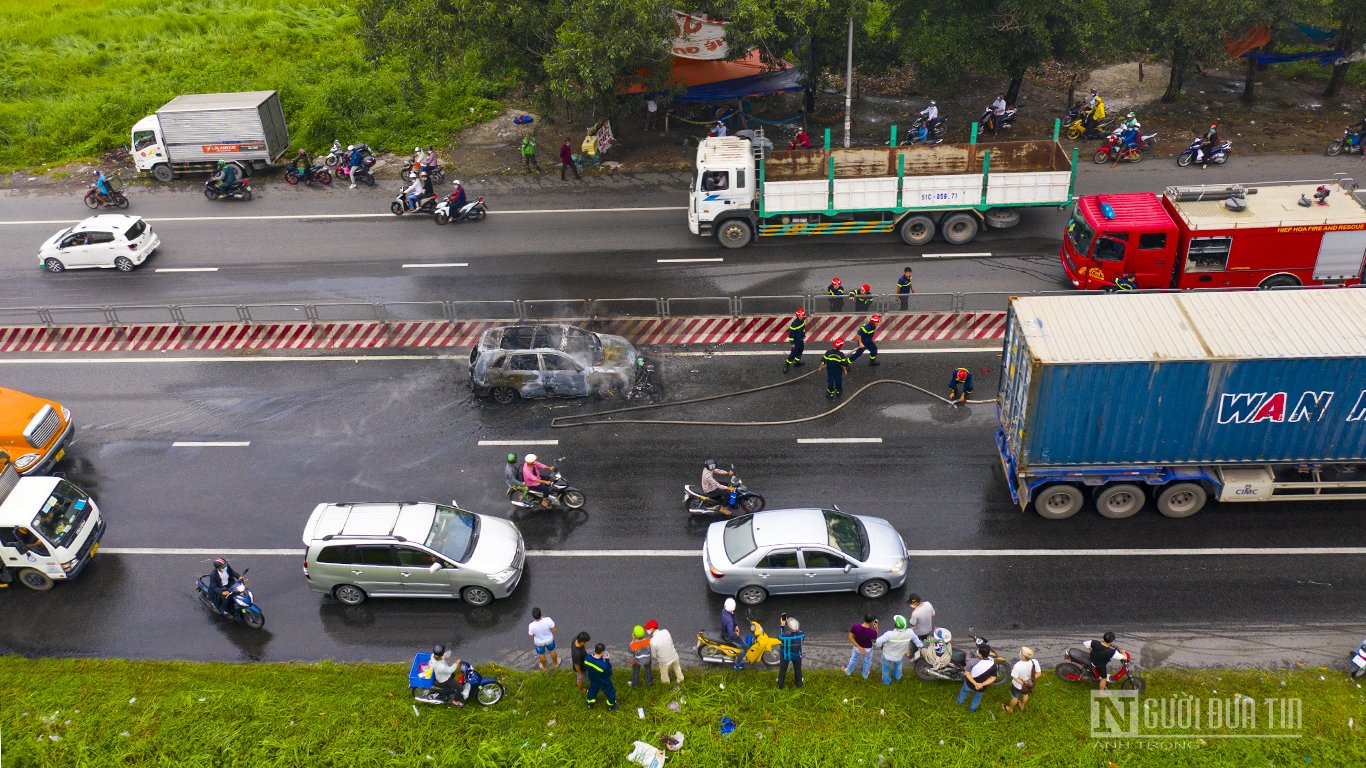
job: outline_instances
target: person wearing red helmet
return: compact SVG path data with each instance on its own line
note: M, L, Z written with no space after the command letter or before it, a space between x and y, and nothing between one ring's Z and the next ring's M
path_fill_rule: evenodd
M1207 168L1208 163L1213 154L1214 148L1218 145L1219 141L1217 130L1217 123L1212 123L1203 138L1199 151L1199 160L1203 168Z
M788 372L791 367L804 365L802 359L807 321L806 317L807 313L804 308L798 307L795 312L795 316L788 326L787 341L791 343L791 351L785 360L784 373Z
M823 355L821 367L827 372L827 399L833 399L842 394L843 376L849 372L852 361L843 351L844 339L836 339L832 341L831 349Z
M966 368L959 367L953 372L950 382L949 400L951 404L966 404L968 395L973 392L973 376Z
M867 349L871 368L881 364L877 361L877 346L874 340L874 336L882 320L880 314L874 314L862 325L858 328L859 346L850 358L850 362L856 361Z
M842 288L840 277L833 277L827 288L827 293L830 297L829 302L829 307L831 312L843 312L846 298L849 293L846 289Z
M870 284L863 284L858 290L854 292L856 309L860 311L871 311L875 298L872 294Z

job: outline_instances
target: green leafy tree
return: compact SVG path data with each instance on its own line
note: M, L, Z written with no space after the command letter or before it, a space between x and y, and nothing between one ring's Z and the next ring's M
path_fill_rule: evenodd
M1350 55L1366 41L1366 3L1361 0L1330 0L1328 10L1337 26L1338 34L1335 47ZM1344 63L1335 65L1323 94L1323 98L1335 98L1340 95L1349 70L1353 66L1366 66L1361 63Z
M1135 29L1144 32L1152 50L1165 54L1171 65L1168 85L1161 100L1166 104L1178 99L1184 86L1185 75L1197 60L1223 60L1228 56L1222 45L1230 33L1237 34L1247 30L1245 20L1254 16L1257 11L1259 0L1147 0L1146 6L1137 0L1129 22Z

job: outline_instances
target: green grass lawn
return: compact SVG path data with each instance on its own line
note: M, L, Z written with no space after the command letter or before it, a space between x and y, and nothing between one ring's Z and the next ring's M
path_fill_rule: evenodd
M334 137L401 152L417 143L443 143L456 131L497 114L499 106L488 98L504 84L483 85L473 76L456 76L439 86L415 83L392 62L366 62L356 34L362 22L346 0L56 0L0 0L0 25L5 31L4 57L0 57L0 172L94 158L114 147L127 145L132 124L179 94L278 89L294 144L324 150Z
M1119 766L1344 766L1366 766L1366 693L1339 671L1155 671L1149 677L1147 700L1189 696L1256 699L1260 718L1255 728L1221 733L1290 734L1288 739L1146 739L1121 743L1090 738L1089 689L1045 677L1025 713L1006 715L998 709L1008 690L993 687L977 714L954 705L956 686L908 679L889 688L832 670L811 670L802 690L776 690L772 671L691 670L680 689L630 690L619 673L620 711L589 710L574 689L570 672L503 672L509 694L494 708L415 706L408 697L405 664L219 664L0 657L0 764L7 768L35 766L487 766L623 766L634 739L657 743L665 732L683 731L685 746L669 760L669 766L901 766L925 768L1000 766ZM1266 722L1261 700L1297 696L1303 714L1286 729ZM720 736L717 722L724 714L740 725L733 734Z

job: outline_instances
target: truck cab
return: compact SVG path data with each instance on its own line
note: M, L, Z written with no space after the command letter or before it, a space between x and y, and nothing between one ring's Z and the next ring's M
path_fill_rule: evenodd
M724 234L733 238L744 236L746 242L753 236L756 182L755 161L749 139L728 136L707 138L700 144L697 154L695 171L690 185L688 213L690 230L693 234L707 236L720 232L717 228L727 221L743 222L746 234L733 233L728 230Z
M21 475L37 475L45 473L63 457L65 448L74 435L74 427L69 410L57 402L37 397L15 390L0 387L0 451L14 457L10 466Z
M1125 275L1133 275L1132 281L1142 288L1166 288L1172 285L1173 266L1180 240L1179 230L1157 195L1148 193L1092 195L1078 198L1068 222L1061 249L1064 268L1072 285L1083 290L1104 290L1114 288Z
M85 568L98 550L105 524L93 499L78 487L63 478L48 476L20 476L10 462L8 455L0 451L0 568L4 574L37 591L50 590L56 581L73 579Z
M150 172L156 165L168 163L169 159L156 115L149 115L138 121L132 128L130 147L136 170Z

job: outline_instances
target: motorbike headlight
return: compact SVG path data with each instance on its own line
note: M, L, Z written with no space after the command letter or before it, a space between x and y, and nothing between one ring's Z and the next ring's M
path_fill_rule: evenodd
M29 453L19 457L13 461L16 470L22 471L33 465L41 458L41 454L37 453Z
M517 574L518 570L514 568L508 568L491 575L490 578L494 583L501 584L506 582L512 578Z

